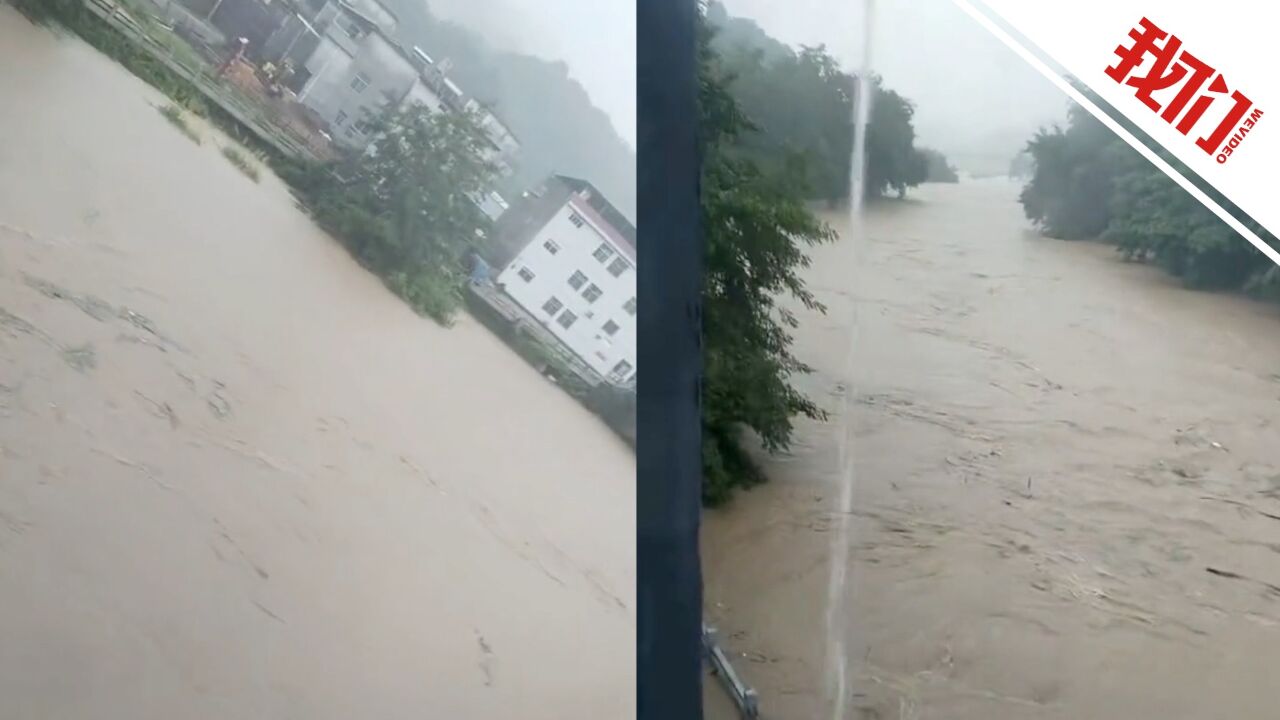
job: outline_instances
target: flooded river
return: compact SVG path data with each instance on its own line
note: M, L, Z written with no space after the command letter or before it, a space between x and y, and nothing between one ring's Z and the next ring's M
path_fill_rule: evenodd
M0 718L526 718L595 720L634 717L634 457L606 428L472 321L447 330L414 315L296 210L282 185L267 176L256 185L220 156L226 140L206 128L199 146L168 124L155 109L164 98L78 42L56 39L0 7L0 395Z
M1106 246L1039 239L1028 230L1016 200L1018 186L1003 180L921 188L910 201L872 206L861 236L842 218L831 218L845 238L815 252L809 282L831 309L826 316L807 315L797 337L797 354L818 369L801 385L834 414L831 423L802 423L792 454L767 463L773 481L706 515L703 535L707 609L747 680L759 689L766 719L832 718L826 674L828 589L841 483L853 482L846 595L834 610L847 622L849 720L1273 718L1280 647L1280 312L1237 297L1185 291L1152 268L1123 263ZM708 687L709 717L730 717L718 686ZM842 472L841 457L851 458L852 474Z

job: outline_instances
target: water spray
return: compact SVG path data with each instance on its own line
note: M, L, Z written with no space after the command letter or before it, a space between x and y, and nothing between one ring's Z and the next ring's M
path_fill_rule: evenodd
M851 538L851 525L856 482L856 472L852 450L851 412L855 391L852 385L853 358L858 335L857 304L851 297L851 317L850 340L845 366L846 376L845 405L839 447L839 488L838 505L834 508L835 530L831 535L828 599L826 626L827 658L827 695L830 700L833 720L845 720L848 712L849 686L847 605ZM874 88L871 72L874 19L874 0L862 0L861 57L857 68L853 102L853 144L850 174L850 225L852 242L862 242L865 236L864 203L866 192L866 139Z

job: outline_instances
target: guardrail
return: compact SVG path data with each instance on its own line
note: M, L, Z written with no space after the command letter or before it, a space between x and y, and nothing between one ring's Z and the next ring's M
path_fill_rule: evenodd
M287 157L315 159L315 155L304 143L288 136L287 131L262 114L261 109L233 97L201 68L191 66L173 53L171 49L151 36L125 9L112 0L84 0L85 7L105 23L195 87L208 101L214 104L260 140L270 145Z
M702 627L702 639L704 652L713 672L730 695L744 720L756 720L760 717L758 697L756 691L748 686L735 671L726 654L719 644L717 631L704 623Z

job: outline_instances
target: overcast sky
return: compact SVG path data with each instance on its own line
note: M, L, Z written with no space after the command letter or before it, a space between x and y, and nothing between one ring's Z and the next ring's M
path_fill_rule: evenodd
M619 134L631 147L635 148L635 71L636 65L635 0L429 0L427 4L435 14L468 27L485 37L493 47L566 62L573 78L583 85L596 105L608 114Z
M1065 118L1066 97L947 0L876 0L872 66L890 85L916 103L919 143L940 149L964 168L990 163L1002 168L1036 128ZM635 0L430 0L432 11L476 30L497 47L564 61L598 106L608 113L622 138L635 147ZM861 56L862 0L724 0L731 13L756 20L768 33L790 44L824 44L852 71Z
M919 143L940 149L963 167L995 162L1002 169L1038 126L1065 119L1067 97L948 0L876 0L875 8L872 68L885 78L886 84L915 102ZM862 51L863 0L724 0L731 14L754 19L770 34L790 44L825 45L850 71L857 67Z

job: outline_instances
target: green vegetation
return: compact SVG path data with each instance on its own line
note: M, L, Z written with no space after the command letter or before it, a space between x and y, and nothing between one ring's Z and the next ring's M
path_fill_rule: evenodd
M247 177L256 183L260 181L260 171L258 165L252 160L248 156L245 152L232 146L223 146L222 153L224 157Z
M811 370L792 353L791 331L798 326L794 304L819 312L824 310L799 275L809 264L806 248L835 240L835 233L807 208L808 201L844 202L850 194L856 82L823 47L793 49L768 35L753 22L729 16L720 3L705 5L700 50L700 126L704 144L703 217L707 247L704 299L703 496L708 505L724 502L734 490L766 480L742 448L743 433L753 433L769 453L787 449L797 417L825 420L826 412L792 385L792 379ZM893 192L901 196L927 179L958 180L942 154L914 147L913 104L872 77L872 103L867 134L867 195L874 198Z
M1276 265L1083 109L1075 106L1070 113L1067 127L1042 130L1028 143L1027 152L1035 165L1020 198L1027 216L1048 236L1065 239L1099 238L1116 246L1127 259L1155 263L1193 288L1241 290L1274 296L1280 286ZM1260 227L1238 213L1237 216L1274 247L1276 241ZM1164 159L1184 171L1173 157L1162 153Z
M955 183L959 182L958 172L941 152L927 148L922 148L920 152L926 163L925 173L927 182L948 183Z
M811 369L793 354L791 332L798 324L794 304L819 312L824 310L799 275L809 264L806 248L835 240L835 233L807 208L807 201L820 200L833 204L846 201L850 192L856 82L823 47L793 49L771 38L752 21L730 17L721 4L711 3L705 7L700 49L700 126L705 149L702 205L707 247L704 300L703 498L710 505L726 501L734 490L766 480L742 448L743 433L753 433L769 453L788 448L796 418L826 419L824 410L792 386L792 378ZM872 77L872 107L867 134L867 195L874 198L893 192L899 195L927 180L956 181L955 172L939 153L914 147L913 104Z
M62 27L76 34L93 47L122 65L135 75L162 92L174 102L201 117L211 117L203 96L189 81L175 73L165 64L93 15L80 0L9 0L19 11L37 24Z
M871 116L868 124L866 152L867 156L866 179L867 193L872 197L882 196L891 191L903 198L908 188L917 186L927 179L927 159L914 147L915 133L912 122L914 107L909 101L895 92L884 88L880 78L875 77L871 102Z
M749 486L765 479L740 447L741 434L748 429L757 434L769 452L787 448L796 415L824 419L824 412L790 385L790 377L810 370L791 353L790 330L799 324L794 314L779 302L779 296L789 296L810 309L823 310L798 275L809 262L804 247L833 240L835 234L806 208L799 182L806 169L797 161L771 171L763 169L742 146L757 139L758 130L732 92L731 78L712 44L713 32L704 23L700 46L700 127L705 149L702 206L707 245L704 298L703 497L710 504L726 501L735 487Z
M198 145L202 144L202 139L200 135L187 121L186 114L183 109L173 104L168 104L158 108L159 113L164 117L181 132L192 141Z
M7 0L11 5L33 22L44 24L63 19L84 12L78 0Z
M706 19L717 31L712 43L733 94L758 131L741 138L736 150L768 174L789 174L802 180L805 197L835 203L847 200L850 192L854 105L856 79L844 71L824 47L802 47L798 52L770 37L752 21L730 16L720 3L709 4ZM929 159L914 147L913 105L874 77L872 81L872 102L867 137L866 193L873 198L893 192L900 196L926 180Z
M489 220L470 199L490 187L496 168L482 157L486 138L473 117L459 113L436 113L418 104L389 113L377 120L371 132L375 139L367 152L353 154L332 165L280 167L281 176L294 187L319 224L340 240L361 264L383 278L390 288L421 313L447 325L460 305L466 278L464 258L489 229Z

